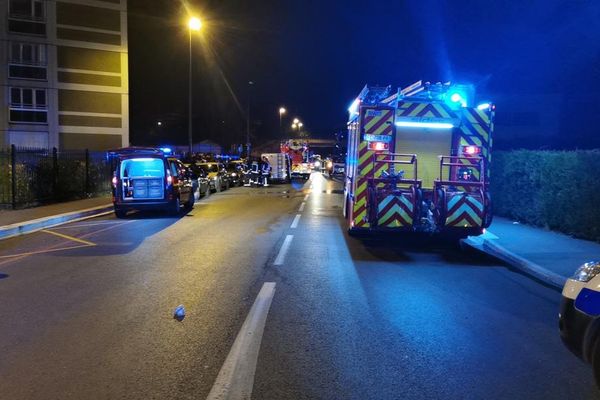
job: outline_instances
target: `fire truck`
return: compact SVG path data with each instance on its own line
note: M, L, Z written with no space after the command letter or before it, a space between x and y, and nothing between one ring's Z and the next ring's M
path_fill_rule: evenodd
M344 191L344 213L350 233L386 231L423 232L463 237L481 234L491 223L492 217L489 178L495 105L489 102L483 102L474 107L474 90L472 86L447 83L424 83L420 81L405 88L394 91L390 86L384 87L365 86L349 108L348 135L348 154L346 162L346 179Z
M306 180L310 178L311 170L308 161L309 152L308 151L308 144L306 141L294 139L289 139L281 143L280 150L281 152L289 155L291 166L291 178L302 178Z

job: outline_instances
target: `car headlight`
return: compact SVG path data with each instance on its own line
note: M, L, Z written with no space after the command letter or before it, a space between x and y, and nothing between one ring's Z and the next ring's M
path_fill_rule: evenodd
M332 162L328 162L327 164L327 168L332 168L333 165Z
M319 167L321 166L321 162L320 161L316 161L314 164L314 166L318 168Z
M584 264L578 268L572 278L574 280L582 282L588 282L600 273L600 261L593 261Z
M236 177L237 175L237 173L232 173L231 175L232 177Z

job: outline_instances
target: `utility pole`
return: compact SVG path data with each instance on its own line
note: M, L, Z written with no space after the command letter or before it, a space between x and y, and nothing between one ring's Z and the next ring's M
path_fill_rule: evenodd
M254 83L253 81L249 81L248 84L248 101L247 105L246 126L246 140L247 152L247 156L248 162L250 159L251 150L250 135L250 119L251 97L251 90Z

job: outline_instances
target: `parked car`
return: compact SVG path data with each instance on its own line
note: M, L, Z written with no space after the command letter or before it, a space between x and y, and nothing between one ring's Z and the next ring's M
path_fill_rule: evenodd
M600 261L584 263L565 284L562 293L562 298L559 315L559 326L561 339L570 351L583 360L591 364L593 369L596 384L600 387Z
M206 163L196 163L197 166L203 169L209 179L210 189L213 192L219 192L223 190L227 190L230 185L229 176L224 168L223 164L215 162L208 162Z
M198 197L207 196L210 192L210 182L206 172L198 166L194 164L185 164L187 168L189 168L192 173L192 177L194 180L194 193L198 192Z
M192 209L194 204L193 181L191 171L186 168L181 161L158 149L144 148L126 148L113 151L117 161L112 181L113 191L113 200L115 215L119 218L124 218L129 210L166 210L173 214L179 214L181 208Z
M230 186L240 186L243 184L244 172L242 166L242 164L238 163L231 163L231 162L226 165L226 169L228 173L230 180Z
M337 175L344 175L345 171L345 160L341 157L336 157L326 158L325 165L325 170L330 177Z

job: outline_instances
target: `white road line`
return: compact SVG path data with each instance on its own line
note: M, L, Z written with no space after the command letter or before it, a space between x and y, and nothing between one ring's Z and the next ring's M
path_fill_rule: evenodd
M301 214L297 214L294 219L290 227L292 229L298 228L297 227L301 217Z
M248 315L243 324L206 400L245 399L250 399L253 387L256 366L265 324L275 291L276 284L272 282L265 282L262 287Z
M285 258L286 255L288 251L294 236L292 235L287 235L274 262L274 266L279 266L283 265Z
M309 194L307 194L306 196L305 194L304 201L307 201L309 197Z
M298 211L301 212L303 212L304 208L305 208L306 202L302 202L300 206Z

